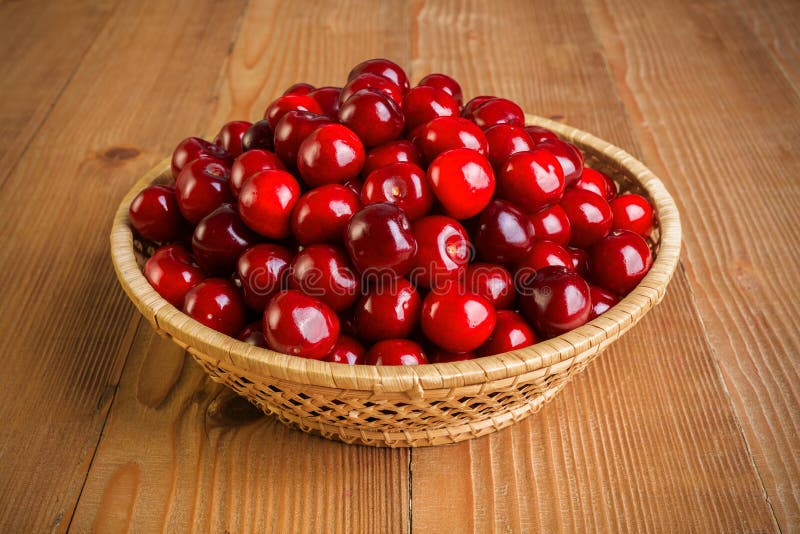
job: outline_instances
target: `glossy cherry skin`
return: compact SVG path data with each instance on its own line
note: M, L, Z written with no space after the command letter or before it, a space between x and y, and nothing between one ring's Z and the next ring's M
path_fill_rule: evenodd
M431 354L430 361L432 363L448 363L475 359L476 356L474 352L457 353L438 349Z
M263 326L261 321L256 321L245 326L243 330L236 336L238 340L242 341L251 345L262 348L268 348L267 342L263 332Z
M356 92L367 89L373 90L383 94L393 101L399 109L402 109L404 91L398 85L391 80L385 77L369 73L364 73L350 80L341 90L339 100L339 105L340 109L346 101L350 99Z
M225 202L235 201L229 183L230 171L224 161L217 159L208 159L202 158L194 161L185 166L176 179L176 197L182 216L194 225Z
M199 158L209 158L222 160L229 164L231 159L230 155L222 148L201 138L193 137L189 137L179 143L173 152L171 163L172 175L176 179L185 165Z
M203 271L211 275L227 276L235 270L237 260L240 254L257 243L259 239L257 235L248 228L241 219L237 211L229 204L224 204L199 222L195 229L192 239L192 248L195 259Z
M546 140L537 144L535 148L546 150L554 155L561 165L566 186L569 187L579 180L582 174L584 166L583 156L578 148L571 144L560 140Z
M304 248L293 259L290 268L290 287L317 298L337 312L350 308L360 296L360 280L352 268L345 252L337 247L325 244L315 244Z
M298 169L306 184L312 187L333 183L343 183L357 176L363 167L365 160L365 151L362 142L354 132L345 126L336 124L331 124L320 127L307 137L300 146L298 153Z
M188 250L181 245L174 244L161 246L145 263L144 272L145 277L151 285L164 299L177 308L181 309L186 295L190 289L204 280L205 276L198 266L194 263Z
M534 150L534 144L525 130L517 126L509 124L499 124L489 128L484 132L489 146L488 158L493 167L498 170L502 169L506 161L513 155L519 152L528 152Z
M249 308L257 312L263 312L268 302L274 295L288 287L289 266L292 260L291 252L287 248L273 244L258 244L244 251L239 257L237 263L237 274L242 286L244 301Z
M605 199L588 191L577 189L571 189L566 191L560 203L570 221L571 228L570 245L580 248L587 248L606 236L612 228L612 214L611 209Z
M419 322L422 305L422 300L416 287L403 277L382 286L369 289L355 306L353 316L353 325L355 330L360 338L370 342L384 339L409 337Z
M573 270L572 258L569 252L562 246L550 241L537 241L533 245L528 255L516 265L515 273L517 281L523 283L527 283L526 277L528 278L540 269L550 266L561 266Z
M188 234L189 226L180 211L174 187L162 185L154 185L144 189L134 198L129 207L129 216L132 226L143 238L157 242L166 242L180 239Z
M555 205L543 209L529 216L534 228L534 240L548 240L556 243L565 247L569 242L571 233L571 227L570 222L563 208L559 205Z
M274 130L274 141L275 153L286 166L290 168L296 167L299 148L305 139L318 128L324 125L333 123L327 116L306 111L289 111L279 120Z
M449 116L459 116L459 105L451 95L442 90L428 86L417 86L407 93L403 102L403 107L406 122L405 127L407 132L413 132L418 127L438 117Z
M365 363L366 350L360 342L349 336L345 335L341 335L332 350L323 360L328 362L345 364L350 365L360 365Z
M534 144L536 145L547 140L559 140L558 136L552 131L544 127L536 125L529 125L524 127L524 129L529 135Z
M247 131L242 138L242 148L244 152L256 149L260 149L269 151L273 151L273 141L274 135L271 127L269 123L265 118L254 123Z
M516 301L516 292L512 275L505 267L495 264L477 262L469 265L466 272L465 279L466 288L473 293L486 299L498 310L513 308Z
M639 234L625 230L616 230L596 243L590 251L589 269L591 279L599 285L621 296L631 291L644 277L650 269L653 261L651 251L646 242Z
M520 261L526 257L531 249L534 239L534 231L533 226L529 219L523 212L507 201L494 199L478 217L476 229L473 236L476 249L479 257L485 261L496 263L511 263Z
M388 365L401 366L405 366L420 365L429 363L427 358L420 345L413 341L405 339L389 339L377 343L370 348L365 358L366 365L375 365L384 366Z
M632 231L644 237L648 236L652 233L653 227L653 212L652 207L648 201L640 195L636 194L624 194L613 199L610 203L613 218L612 229L616 230L619 229Z
M411 268L418 249L417 241L412 231L410 222L402 209L387 203L380 203L366 206L352 217L345 231L345 244L351 259L357 270L366 278L376 277L382 280L405 275Z
M460 148L472 149L485 157L488 153L488 146L487 139L482 130L469 120L456 116L451 117L438 117L419 127L415 134L414 142L427 161L432 161L440 154L448 150Z
M339 107L338 120L357 134L367 148L384 144L398 138L403 133L404 116L400 107L384 93L371 89L363 89L356 92Z
M378 75L389 79L401 88L404 93L408 91L410 86L408 78L404 70L397 64L385 58L375 58L360 63L353 68L348 75L348 81L362 74L367 73Z
M338 117L339 102L340 102L341 87L326 86L316 89L308 94L308 95L316 100L322 110L324 115L335 121Z
M598 286L590 284L590 298L592 307L590 312L589 319L590 321L604 313L617 304L620 300L613 293Z
M481 95L473 98L464 105L461 112L461 116L466 119L473 120L474 118L473 114L475 109L484 103L492 99L496 98L495 96Z
M238 208L240 216L247 226L261 235L273 239L283 239L291 236L290 223L290 216L301 195L301 188L296 179L289 172L278 170L269 170L259 172L251 176L244 182L238 200Z
M507 99L501 98L493 98L482 103L472 111L472 118L477 125L484 130L489 128L498 124L509 124L515 126L524 127L524 113L519 105Z
M339 337L340 329L339 319L333 310L320 300L306 295L297 290L288 290L280 293L271 299L264 313L263 324L264 333L270 348L277 351L296 356L319 360L325 358L334 347Z
M497 313L497 319L495 327L487 341L477 349L478 356L486 356L500 354L535 344L537 340L536 334L521 315L514 311L510 310L499 310Z
M572 261L572 268L582 276L587 278L589 271L589 253L583 249L572 247L566 247L566 250L570 256Z
M214 139L214 143L222 148L232 156L236 157L243 153L242 139L244 135L253 124L247 121L232 121L225 124Z
M293 84L284 91L283 95L297 94L298 95L307 95L314 91L315 89L313 85L303 82Z
M564 194L565 182L562 169L555 157L545 150L535 150L516 153L507 159L497 176L497 188L499 197L512 201L524 211L529 214L537 212L550 205L558 203Z
M265 112L264 117L268 122L273 131L274 131L279 121L284 115L290 111L306 111L318 114L323 114L322 108L319 105L310 95L304 95L293 94L282 96L273 101L268 107Z
M461 106L463 102L463 98L462 89L459 83L451 77L447 75L439 73L435 73L424 76L417 85L424 86L430 86L444 91L452 96L459 106Z
M218 278L209 278L194 286L186 295L183 310L188 316L206 326L231 337L237 336L245 326L246 312L241 295L237 287L229 280Z
M428 167L427 174L435 195L439 200L447 214L459 220L470 218L481 212L489 203L495 191L496 184L494 172L488 160L483 156L473 150L462 148L447 151L439 155Z
M234 196L238 198L241 189L246 179L260 171L271 170L285 170L285 167L279 157L272 152L260 149L252 149L237 157L231 168L229 182L230 188Z
M450 352L467 352L475 350L487 340L495 327L496 319L496 313L490 302L484 298L455 289L447 293L432 292L428 294L424 300L421 318L421 327L427 338L440 347Z
M431 210L434 200L434 194L429 184L424 170L413 163L393 163L373 171L366 179L361 190L361 197L364 205L386 202L395 205L404 210L409 219L413 221L427 214Z
M613 181L606 175L594 169L584 167L581 177L572 187L578 189L583 189L592 192L601 196L610 202L616 195L616 187Z
M339 244L343 242L345 230L352 216L360 210L362 206L361 200L355 192L345 185L329 184L309 191L300 197L291 215L291 228L292 234L299 244L306 246L317 243Z
M569 269L557 266L550 266L539 270L519 297L522 313L538 332L547 337L556 336L585 324L588 320L591 309L591 304L588 284L580 275Z
M409 276L411 280L419 286L444 291L455 286L464 276L471 252L468 233L459 222L449 217L440 215L432 215L419 219L411 225L418 244L418 251L414 261L414 266Z
M368 151L362 173L363 176L368 176L374 171L384 166L399 162L412 163L418 166L422 166L423 162L420 152L412 142L408 140L396 140L374 148Z

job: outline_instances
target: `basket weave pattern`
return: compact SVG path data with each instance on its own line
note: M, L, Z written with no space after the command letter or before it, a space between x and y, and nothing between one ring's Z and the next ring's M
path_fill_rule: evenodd
M527 122L548 127L583 150L588 165L609 174L623 191L632 191L646 196L654 205L659 223L650 240L656 259L646 278L619 304L587 325L539 344L503 354L469 361L413 367L352 366L307 360L249 346L198 324L162 299L143 277L141 268L152 247L136 239L130 228L127 212L130 201L144 186L171 180L169 161L163 162L136 184L119 206L111 236L112 257L120 283L133 302L158 331L186 349L214 380L225 384L283 422L334 440L376 446L405 447L452 443L488 434L510 425L537 411L603 350L637 322L650 309L660 301L677 264L680 248L680 223L676 206L658 178L625 151L578 130L536 116L527 116Z

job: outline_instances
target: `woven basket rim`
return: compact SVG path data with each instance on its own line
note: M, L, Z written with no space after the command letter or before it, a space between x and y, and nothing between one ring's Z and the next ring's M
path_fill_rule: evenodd
M413 398L423 396L425 390L455 388L514 377L560 363L618 334L624 326L637 321L662 298L678 262L681 244L681 226L677 206L661 181L642 163L625 151L588 133L542 117L526 114L526 123L544 126L583 148L587 147L610 160L635 178L652 200L658 217L660 233L659 250L650 272L622 301L596 319L563 335L511 352L464 361L416 366L353 366L306 359L256 347L222 334L195 321L167 302L148 283L139 267L134 254L133 239L127 209L136 194L170 168L170 159L164 160L143 176L123 198L114 218L110 239L112 261L121 285L141 313L157 327L194 350L258 376L266 376L312 386L349 390L370 391L375 393L404 392Z

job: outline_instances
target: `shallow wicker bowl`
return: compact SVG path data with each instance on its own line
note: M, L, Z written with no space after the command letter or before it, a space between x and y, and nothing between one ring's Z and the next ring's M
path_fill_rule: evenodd
M627 297L606 313L582 327L527 348L476 360L411 367L348 366L299 358L248 345L203 326L169 304L154 291L142 274L142 265L154 247L138 239L129 227L128 207L135 194L152 183L164 183L171 180L169 161L164 161L142 178L121 201L111 231L111 251L116 273L126 294L156 329L187 350L213 379L227 385L269 414L274 414L283 422L332 439L374 446L411 447L453 443L488 434L510 425L537 411L603 350L634 325L662 299L678 261L682 233L677 208L660 180L648 168L624 151L582 131L537 116L527 116L528 123L548 127L583 150L587 164L612 176L621 190L641 193L654 204L658 221L650 243L656 255L652 270Z

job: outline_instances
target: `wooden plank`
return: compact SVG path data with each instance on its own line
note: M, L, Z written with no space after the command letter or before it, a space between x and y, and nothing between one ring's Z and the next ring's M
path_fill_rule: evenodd
M688 274L708 336L781 528L789 532L800 528L800 463L796 437L800 432L800 412L797 386L800 381L800 298L797 220L800 192L797 186L800 160L792 155L800 142L800 94L742 16L725 3L669 2L643 8L638 2L592 0L588 6L627 109L631 110L644 154L675 193L683 216ZM796 2L783 24L798 16ZM778 7L769 7L770 13L781 14Z
M104 27L51 112L0 193L0 284L4 300L0 323L0 352L3 356L3 371L0 377L0 413L5 437L0 443L0 531L24 532L67 527L97 444L138 319L118 287L108 256L107 233L116 204L135 178L164 156L176 139L198 128L198 118L208 106L226 49L242 6L241 2L188 2L176 3L150 2L122 2Z

